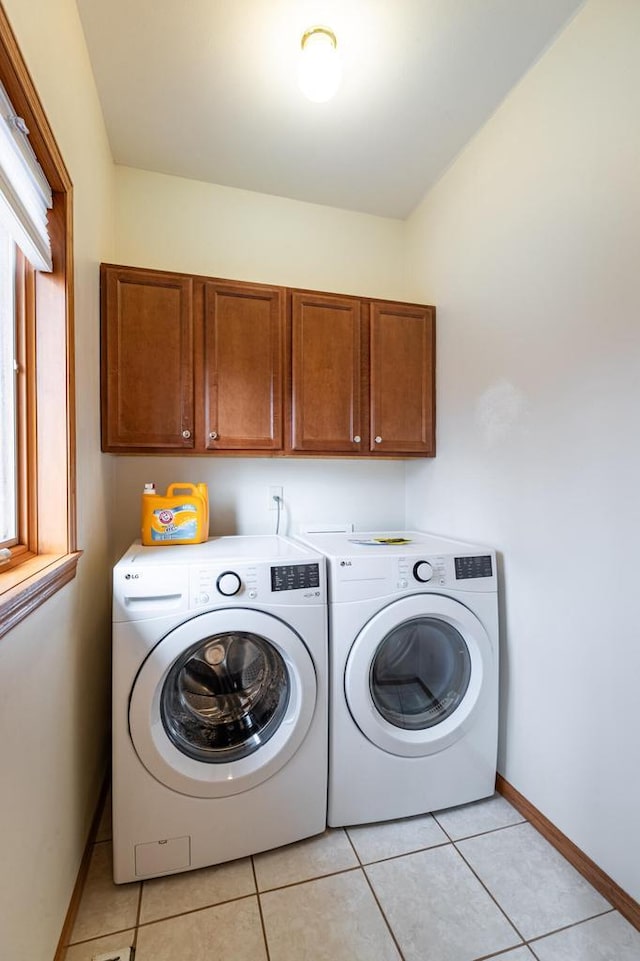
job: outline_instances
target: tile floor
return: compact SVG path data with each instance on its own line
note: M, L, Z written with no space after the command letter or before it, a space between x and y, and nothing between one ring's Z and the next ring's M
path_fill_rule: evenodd
M493 958L511 961L640 961L640 933L612 908L501 796L473 804L401 821L331 830L315 838L220 866L118 887L111 880L110 818L107 805L95 843L89 876L64 961L93 961L94 956L129 946L135 947L135 961L476 961Z

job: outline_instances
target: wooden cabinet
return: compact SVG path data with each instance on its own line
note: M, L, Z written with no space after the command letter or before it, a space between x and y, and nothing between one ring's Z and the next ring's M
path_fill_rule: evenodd
M204 439L207 450L247 451L252 450L279 451L283 446L283 398L285 299L282 289L221 282L205 282L204 287L204 348L203 359Z
M291 297L292 331L292 446L293 451L386 455L428 455L434 453L434 321L432 308L405 304L344 298L294 291Z
M194 450L193 327L193 281L190 277L126 268L108 268L103 266L101 275L102 321L102 438L104 451L160 450Z
M285 297L283 289L102 265L102 448L106 451L119 452L226 451L281 451L283 446L283 420Z
M434 455L434 308L110 265L101 265L102 348L102 450L135 453L209 453L217 455L416 457Z
M292 332L292 417L291 448L295 451L358 453L362 448L363 417L362 404L362 307L357 299L319 295L311 292L293 292L291 298Z
M369 450L374 453L432 454L434 450L434 328L432 308L398 304L373 302L370 307L370 419Z

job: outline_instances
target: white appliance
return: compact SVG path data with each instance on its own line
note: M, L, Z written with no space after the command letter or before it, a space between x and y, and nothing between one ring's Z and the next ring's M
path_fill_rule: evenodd
M113 631L113 825L114 879L118 883L183 871L238 858L322 832L326 827L327 751L327 633L325 558L285 537L228 536L191 546L142 547L134 543L114 568Z
M401 818L468 802L493 794L495 785L498 718L498 604L495 553L490 549L422 533L412 532L333 533L306 535L304 541L328 557L330 680L330 720L328 824L338 826ZM409 541L405 543L379 543L381 538Z

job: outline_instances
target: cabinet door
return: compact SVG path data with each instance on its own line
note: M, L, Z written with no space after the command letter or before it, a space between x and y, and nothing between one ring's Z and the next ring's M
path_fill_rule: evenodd
M432 308L389 303L372 303L370 318L371 406L370 411L370 450L374 453L434 454L434 313Z
M294 292L292 296L292 449L298 451L356 453L363 449L362 384L361 303L353 299Z
M192 449L194 445L192 290L191 277L103 265L101 269L102 321L102 438L104 450Z
M209 450L281 450L283 445L283 362L285 309L284 291L280 288L228 283L206 282L204 288L204 362L205 444Z

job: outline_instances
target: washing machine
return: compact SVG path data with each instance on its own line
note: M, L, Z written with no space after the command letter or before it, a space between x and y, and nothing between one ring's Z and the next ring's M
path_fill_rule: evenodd
M325 560L311 549L281 536L228 536L197 545L146 547L134 543L113 569L113 828L114 878L117 883L170 874L235 859L311 836L325 830L327 798L327 625Z
M397 532L329 533L305 535L303 540L328 558L330 682L330 722L328 823L333 826L367 823L415 815L466 803L491 795L495 787L498 721L498 602L495 552L488 548L414 531Z

